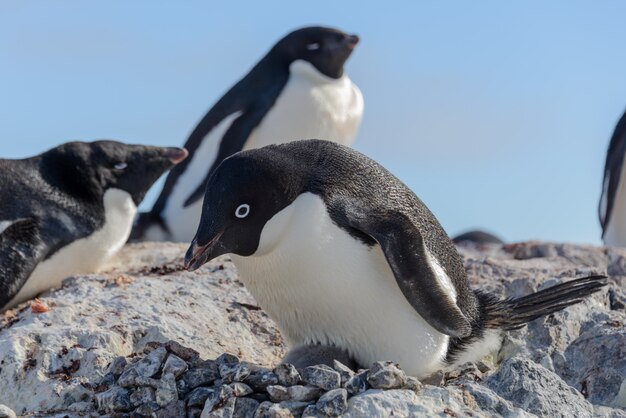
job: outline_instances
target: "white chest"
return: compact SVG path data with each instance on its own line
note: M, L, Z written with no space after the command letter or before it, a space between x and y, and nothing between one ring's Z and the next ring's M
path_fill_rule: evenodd
M128 238L136 211L136 207L131 197L127 192L117 189L110 189L104 194L105 221L102 227L87 237L75 241L57 251L54 255L38 265L25 284L14 298L3 308L9 308L17 304L34 297L41 292L60 285L63 279L71 275L92 273L97 271L112 256L122 248Z
M626 164L621 172L618 186L615 197L611 215L607 228L604 234L604 243L609 246L626 247L626 172ZM606 199L602 202L606 207Z
M265 240L278 241L277 246L266 254L247 257L232 256L246 286L261 305L278 324L291 344L314 342L331 343L347 349L362 365L383 359L397 361L409 374L423 376L441 367L448 343L448 337L436 331L419 316L402 294L379 246L366 247L332 223L320 198L312 194L302 194L294 203L271 219L266 225L261 237L261 249Z
M330 140L345 145L351 145L359 127L363 111L363 99L360 91L345 74L339 79L333 79L320 74L309 62L297 61L290 66L290 78L274 105L257 128L253 132L246 144L245 149L257 148L271 144L282 143L302 139L321 139Z

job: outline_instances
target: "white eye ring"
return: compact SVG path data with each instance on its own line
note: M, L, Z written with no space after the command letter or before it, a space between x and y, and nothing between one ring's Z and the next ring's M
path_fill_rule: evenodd
M235 212L236 217L241 219L245 218L249 215L250 211L250 206L247 204L242 204L237 207L237 208Z
M307 50L316 50L320 48L320 44L318 43L311 43L306 46Z
M122 170L128 167L127 163L121 162L123 163L119 163L115 164L114 168L118 170Z

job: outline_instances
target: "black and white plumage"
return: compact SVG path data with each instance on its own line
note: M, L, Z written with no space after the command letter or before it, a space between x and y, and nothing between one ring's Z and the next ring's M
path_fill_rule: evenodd
M559 310L596 291L605 284L604 278L594 277L571 281L516 300L497 300L492 296L471 290L458 252L434 216L412 191L376 162L349 148L325 141L309 140L241 152L225 160L208 181L202 216L197 233L186 255L186 267L191 270L222 254L230 253L244 283L263 308L278 324L283 334L297 351L308 345L332 346L351 355L357 364L365 366L382 359L397 361L412 375L423 377L442 367L476 360L499 348L504 330L518 328L533 319Z
M292 32L283 38L236 84L214 105L192 132L185 145L191 157L170 172L160 195L150 212L140 214L132 234L133 240L156 240L191 241L200 218L202 199L207 179L223 159L239 151L298 139L319 138L350 145L357 132L363 112L363 99L360 91L344 72L344 65L359 40L356 35L350 35L335 29L320 27L308 27Z
M111 141L98 141L93 143L77 142L66 143L34 157L16 160L0 159L0 197L5 204L0 207L0 309L7 309L59 284L68 275L94 272L122 247L128 238L137 207L152 184L166 171L185 158L187 154L184 149L129 145Z
M615 129L608 148L605 165L602 192L599 205L599 218L602 229L602 237L605 244L612 246L626 247L626 180L624 170L625 166L624 161L626 153L626 112L618 122Z
M499 245L504 244L504 241L498 237L488 232L480 230L471 230L458 235L452 238L452 240L456 245L461 244L462 245L467 243L477 245L491 245L489 244Z

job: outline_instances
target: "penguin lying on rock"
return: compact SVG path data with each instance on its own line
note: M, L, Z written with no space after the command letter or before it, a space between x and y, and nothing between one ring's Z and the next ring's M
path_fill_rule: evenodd
M350 145L357 132L363 112L363 99L360 91L344 72L344 65L359 41L358 37L335 29L320 27L307 27L291 32L279 41L259 62L212 107L192 132L185 145L191 156L169 174L159 197L150 211L139 215L132 232L131 240L163 241L167 240L188 242L192 239L201 214L202 200L207 179L223 159L240 150L289 141L295 138L320 138Z
M245 285L261 306L276 322L299 356L287 355L299 367L329 361L329 355L337 354L343 362L366 366L380 360L396 360L411 376L424 377L439 369L477 360L500 347L504 331L519 328L531 320L560 310L599 290L607 282L603 276L588 277L557 285L518 299L497 300L493 295L471 289L459 254L434 216L412 191L376 162L349 148L328 141L306 140L241 152L225 160L208 180L200 225L186 256L186 267L192 271L219 255L230 253Z
M187 156L186 150L179 148L165 148L124 144L112 141L99 141L91 143L77 142L66 143L34 157L16 160L0 159L0 197L4 203L0 208L0 306L3 311L46 290L59 285L64 278L70 275L94 272L122 247L128 238L137 207L152 184L165 172Z

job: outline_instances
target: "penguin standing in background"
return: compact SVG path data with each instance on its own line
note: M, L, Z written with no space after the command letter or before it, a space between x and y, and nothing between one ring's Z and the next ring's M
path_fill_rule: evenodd
M604 277L588 277L557 285L519 299L498 300L492 295L470 289L460 255L434 216L413 192L380 165L354 150L328 141L308 140L244 151L225 160L209 179L198 231L186 255L186 267L192 271L219 255L230 253L245 285L260 305L276 322L298 356L289 354L287 358L298 367L330 361L327 353L350 356L339 360L363 367L381 359L397 361L411 375L422 378L439 369L479 359L500 347L504 331L518 328L534 319L560 310L599 290L606 282Z
M0 199L11 204L0 205L0 309L5 310L46 290L59 285L63 279L71 275L94 272L122 247L128 238L137 207L153 183L165 172L187 156L187 152L180 148L165 148L124 144L112 141L98 141L93 143L77 142L66 143L34 157L16 160L0 159Z
M308 27L291 32L282 39L236 84L216 103L194 129L185 145L191 156L169 174L159 197L149 212L140 214L133 229L131 240L161 241L165 240L190 242L200 217L203 196L207 179L223 159L238 151L299 139L316 138L334 141L349 146L357 133L363 111L363 99L360 91L344 72L344 65L359 41L359 37L334 29L319 27Z
M602 192L599 205L599 218L602 229L602 237L605 245L622 247L626 247L626 189L625 166L624 161L626 153L626 112L618 122L611 139L607 153L605 165Z

